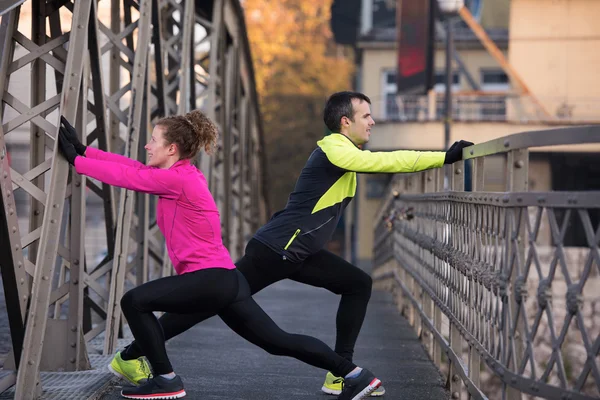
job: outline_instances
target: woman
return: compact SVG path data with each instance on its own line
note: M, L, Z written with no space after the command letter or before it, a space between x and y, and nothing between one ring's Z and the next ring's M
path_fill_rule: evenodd
M186 325L191 321L198 321L217 314L236 333L272 354L293 357L304 362L345 377L345 387L339 399L360 399L369 394L382 383L369 371L358 367L337 354L320 340L307 336L290 334L281 330L251 298L249 285L233 263L227 250L222 243L219 212L209 190L205 176L190 162L202 148L210 154L216 144L218 135L216 127L204 114L197 110L182 116L165 117L156 123L150 141L145 147L148 153L148 166L131 159L85 146L78 139L75 130L64 117L59 132L59 148L69 163L75 166L77 172L111 185L158 196L157 211L157 223L165 238L167 249L177 275L150 281L127 292L121 299L121 308L128 322L135 341L123 351L116 354L109 368L116 374L142 385L123 389L122 396L133 399L171 399L186 396L181 378L175 374L166 353L164 328ZM140 379L140 370L148 377L149 372L141 355L146 356L153 369L153 377L144 380ZM154 315L155 311L166 312L160 323Z

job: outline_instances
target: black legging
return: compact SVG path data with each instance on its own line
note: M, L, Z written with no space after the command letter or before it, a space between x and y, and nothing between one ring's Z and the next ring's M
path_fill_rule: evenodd
M340 376L344 376L356 368L354 364L340 356L320 340L304 335L290 334L281 330L251 297L250 288L244 276L237 270L228 270L220 268L211 268L176 276L167 277L146 283L127 292L121 300L121 307L136 340L122 354L127 359L135 358L146 354L155 374L166 374L173 371L165 350L165 341L189 328L198 322L217 314L235 332L250 342L262 348L271 354L292 357L316 367L331 371ZM165 311L159 322L154 315L154 311Z

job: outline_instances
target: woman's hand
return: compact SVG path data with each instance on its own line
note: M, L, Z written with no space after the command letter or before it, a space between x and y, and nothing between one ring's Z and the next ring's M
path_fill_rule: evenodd
M79 141L77 133L75 129L67 120L64 116L61 116L61 125L59 130L61 135L63 135L65 139L73 146L75 150L78 155L84 156L87 146L84 145Z
M75 146L70 142L64 134L61 127L58 136L58 145L59 149L64 156L71 165L74 165L75 159L78 155L77 151L75 150Z

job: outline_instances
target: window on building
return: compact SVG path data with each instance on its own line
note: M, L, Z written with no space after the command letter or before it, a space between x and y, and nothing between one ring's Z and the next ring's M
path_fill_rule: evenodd
M383 114L382 116L384 120L397 120L399 115L399 110L396 101L396 97L397 87L396 83L397 73L395 70L388 70L383 72L382 81L382 93L384 105L383 103L382 108Z
M510 88L509 77L500 69L481 69L480 74L481 90L489 92L507 92ZM486 96L482 98L481 114L484 119L500 119L502 120L506 118L506 95L499 95L497 96Z
M446 72L441 70L435 71L434 80L434 85L433 89L437 94L445 93L446 89ZM436 118L440 119L444 118L446 107L445 98L438 95L436 103ZM451 88L452 92L456 92L460 90L460 74L458 71L454 71L452 75L452 83ZM456 107L456 99L454 99L453 102L454 107ZM456 112L456 108L453 111L454 115Z
M401 97L399 101L397 98L397 83L396 85L397 74L397 70L385 70L382 76L382 96L384 104L382 106L382 119L390 121L414 121L418 119L420 113L426 113L426 102L421 101L423 97L417 95L413 96L409 95Z
M437 92L445 92L446 88L446 71L436 71L434 77L434 85L433 90ZM451 88L453 92L460 90L460 75L458 71L454 71L452 75L452 83Z
M482 90L487 91L508 91L510 87L508 76L500 69L481 69L481 86Z

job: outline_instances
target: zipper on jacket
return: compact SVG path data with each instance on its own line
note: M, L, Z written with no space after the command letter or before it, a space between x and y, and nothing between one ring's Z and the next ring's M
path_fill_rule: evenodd
M284 248L284 250L287 250L290 246L296 237L300 234L301 230L299 229L297 229L294 234L290 239Z
M309 231L302 234L303 236L315 231L321 228L329 222L335 217L333 216L332 216L325 222L316 228L313 229Z

